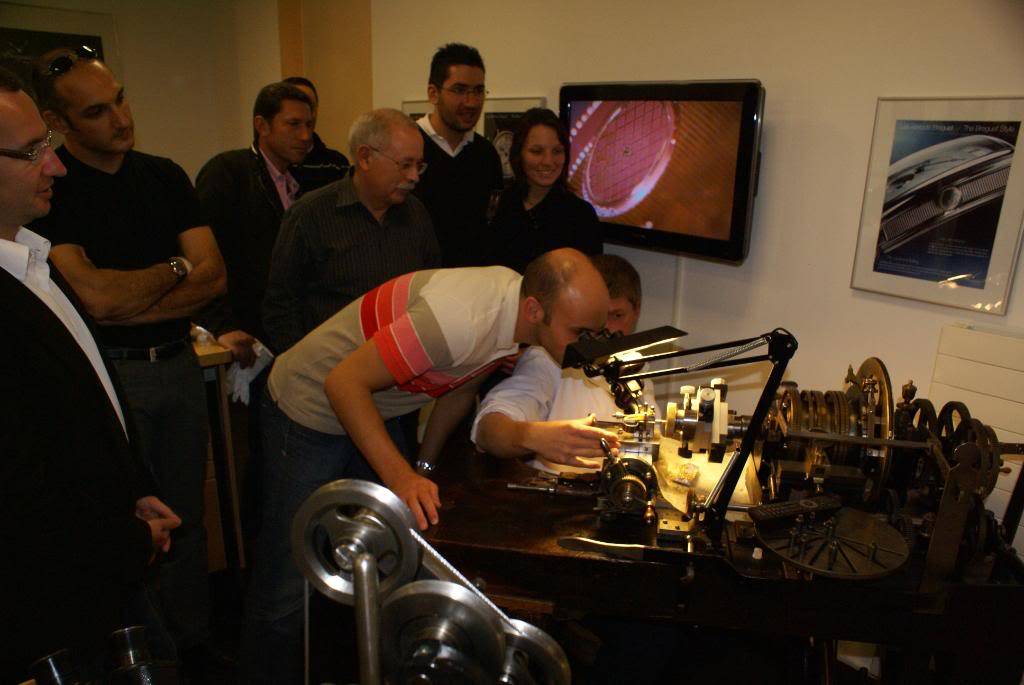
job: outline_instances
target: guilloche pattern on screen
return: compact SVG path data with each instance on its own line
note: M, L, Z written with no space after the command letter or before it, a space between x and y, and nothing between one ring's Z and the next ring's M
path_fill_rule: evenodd
M647 101L583 101L570 104L570 134L569 189L590 202L603 220L626 225L665 230L694 236L726 240L730 237L733 195L742 111L742 102L704 101Z

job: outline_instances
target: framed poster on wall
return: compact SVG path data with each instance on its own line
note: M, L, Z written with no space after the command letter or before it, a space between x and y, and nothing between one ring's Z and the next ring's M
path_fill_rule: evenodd
M31 89L31 71L34 60L53 48L87 45L98 51L101 59L117 74L122 74L118 53L114 17L110 14L74 11L51 8L26 6L0 2L0 65L18 74L27 89Z
M1020 247L1024 204L1024 163L1016 154L1024 124L1024 97L998 98L880 98L878 103L851 287L995 314L1004 314Z
M402 102L401 111L414 120L418 120L428 113L433 111L433 105L427 100L406 100Z

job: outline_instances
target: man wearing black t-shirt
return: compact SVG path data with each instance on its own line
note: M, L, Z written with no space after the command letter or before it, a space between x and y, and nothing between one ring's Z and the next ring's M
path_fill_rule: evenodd
M184 521L173 535L174 544L160 568L159 592L164 615L184 661L209 642L206 540L202 512L208 427L202 375L189 340L190 316L225 289L224 265L211 230L201 222L197 196L185 172L170 160L133 151L135 127L123 88L108 68L88 48L52 50L39 61L34 77L35 90L48 127L64 135L65 143L56 153L69 172L65 178L55 179L51 214L37 223L37 230L52 242L51 258L98 324L101 342L120 374L137 433L132 440L155 477L164 499Z
M453 43L440 47L432 59L427 94L435 109L418 121L424 140L424 160L428 167L414 192L428 209L439 242L444 267L475 266L485 264L486 252L483 237L486 228L488 208L502 188L503 179L500 158L490 142L473 131L480 117L486 95L484 65L478 50L464 44Z

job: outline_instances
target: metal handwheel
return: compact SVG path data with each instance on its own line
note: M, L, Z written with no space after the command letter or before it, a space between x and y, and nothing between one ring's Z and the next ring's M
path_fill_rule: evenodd
M876 357L870 357L863 362L847 389L848 399L855 399L860 413L862 436L872 438L892 438L894 403L891 379L884 363ZM877 502L889 477L892 466L892 449L886 446L875 449L874 459L869 469L871 476L868 481L864 496L865 502Z
M355 560L360 554L368 553L375 558L380 577L380 594L385 596L412 579L419 568L421 551L410 531L415 522L407 506L387 488L367 481L355 480L339 480L322 486L303 503L293 520L291 537L293 558L300 571L318 591L338 602L352 605L354 592L353 575Z

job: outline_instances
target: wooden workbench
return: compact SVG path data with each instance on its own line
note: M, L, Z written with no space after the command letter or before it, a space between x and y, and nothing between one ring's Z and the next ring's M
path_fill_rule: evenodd
M666 618L683 623L760 632L895 645L922 664L939 654L955 682L1019 683L1024 664L1024 653L1019 648L1014 627L1024 608L1024 585L953 583L934 596L917 592L924 555L917 553L904 570L881 580L861 582L791 577L773 557L751 563L752 541L738 540L734 530L728 537L724 555L686 555L681 549L650 555L660 561L637 561L563 549L558 543L560 537L578 535L607 541L652 545L655 531L637 521L599 524L592 499L507 490L506 483L532 473L520 463L476 453L464 438L451 443L433 476L441 488L441 522L425 533L429 541L468 578L481 580L491 598L510 612L559 617L600 616Z

